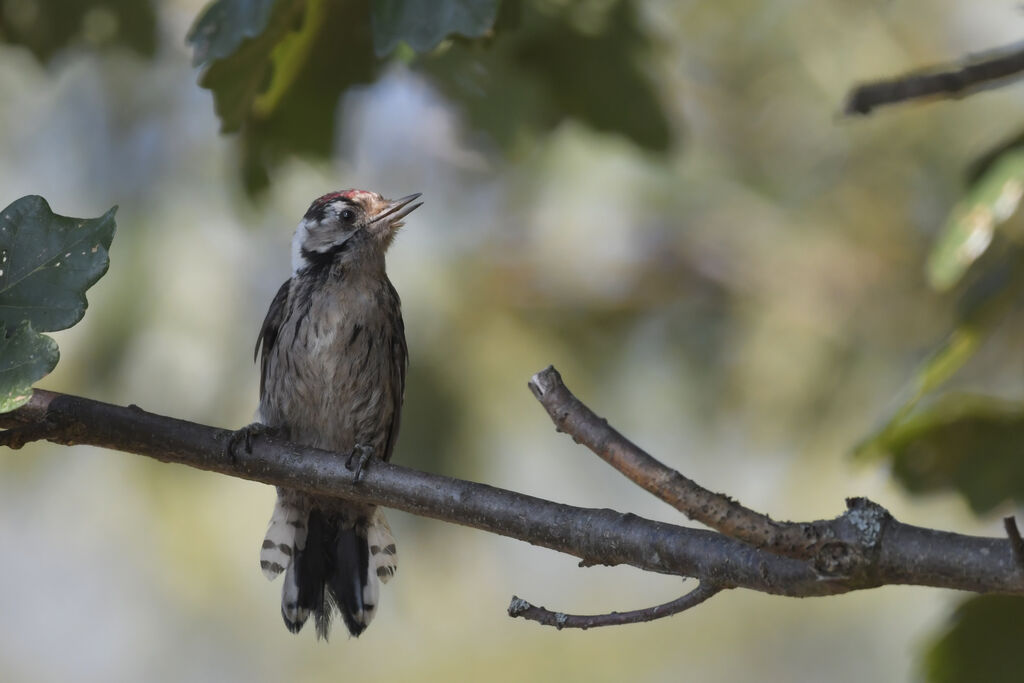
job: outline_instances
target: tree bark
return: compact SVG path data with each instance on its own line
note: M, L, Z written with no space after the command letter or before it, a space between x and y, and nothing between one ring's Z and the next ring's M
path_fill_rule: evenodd
M149 413L135 406L124 407L37 389L28 404L0 417L0 443L17 449L26 441L44 439L64 445L89 444L270 484L390 507L507 536L579 557L582 566L627 564L648 571L700 579L702 600L678 600L668 605L693 605L723 589L743 588L792 597L826 596L890 584L910 584L983 592L1024 594L1024 575L1010 538L982 538L898 523L883 507L861 498L847 500L848 510L834 519L803 523L777 522L720 494L709 492L639 449L572 395L552 367L537 374L529 384L561 432L567 431L634 481L694 519L716 528L717 532L658 522L614 510L574 507L486 485L373 461L357 483L345 465L346 456L267 437L254 439L251 450L227 448L234 432ZM588 625L624 622L620 614L613 619L579 622ZM659 606L651 609L656 616L678 612ZM529 603L513 601L524 617Z

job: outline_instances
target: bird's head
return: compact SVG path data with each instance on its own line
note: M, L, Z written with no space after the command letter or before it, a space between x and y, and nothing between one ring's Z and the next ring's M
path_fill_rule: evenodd
M380 261L407 215L422 204L413 202L420 197L418 193L390 201L377 193L353 189L324 195L313 202L296 229L292 246L292 258L293 274L315 265L323 265L341 260L355 263Z

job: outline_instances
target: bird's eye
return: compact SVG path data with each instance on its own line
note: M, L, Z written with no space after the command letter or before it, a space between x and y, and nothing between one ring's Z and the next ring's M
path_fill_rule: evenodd
M351 209L344 209L340 214L341 219L346 222L351 222L354 220L356 213Z

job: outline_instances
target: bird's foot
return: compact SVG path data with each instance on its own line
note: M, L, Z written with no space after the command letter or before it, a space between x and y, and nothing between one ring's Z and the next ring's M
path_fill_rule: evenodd
M350 453L347 458L345 465L347 469L354 470L354 482L357 483L361 480L363 473L374 453L374 449L370 446L362 444L357 444Z
M237 464L237 449L242 446L247 454L252 452L252 442L254 437L277 434L280 430L258 422L254 422L239 429L231 434L225 447L225 452L233 464Z

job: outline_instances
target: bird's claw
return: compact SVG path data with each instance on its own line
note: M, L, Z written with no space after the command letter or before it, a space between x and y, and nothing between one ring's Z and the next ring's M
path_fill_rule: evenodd
M358 483L361 479L366 467L373 455L374 451L372 447L364 444L357 444L347 457L345 465L348 470L354 470L354 483Z
M247 454L252 453L252 438L275 433L276 430L268 426L258 422L254 422L233 432L230 436L226 445L225 450L227 456L231 459L232 463L237 464L237 449L244 444L244 449Z

